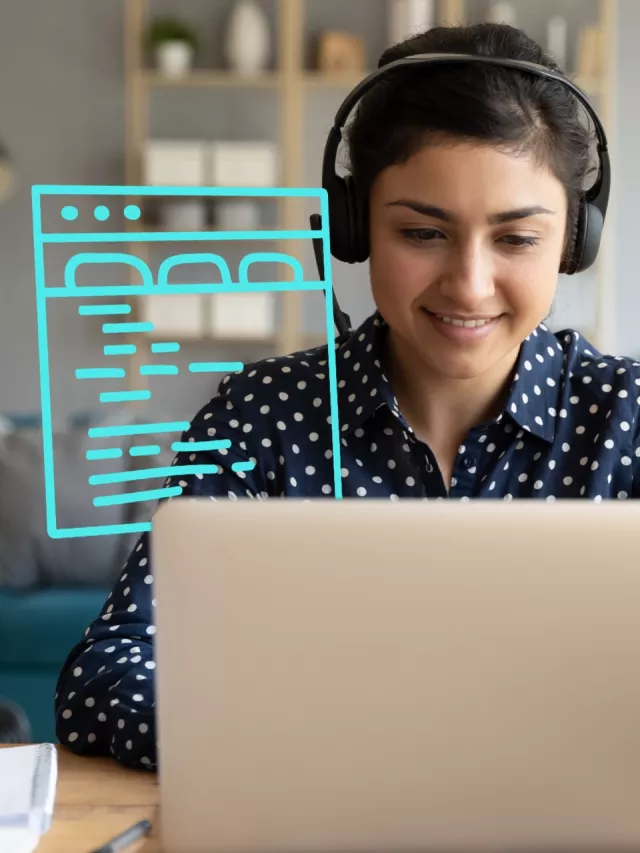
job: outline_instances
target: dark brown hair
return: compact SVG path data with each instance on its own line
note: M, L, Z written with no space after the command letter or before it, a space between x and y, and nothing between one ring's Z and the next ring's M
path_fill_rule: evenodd
M587 188L592 137L584 118L584 109L575 96L560 83L516 70L485 65L462 64L448 67L400 69L382 80L362 97L346 129L350 170L364 202L378 174L387 167L404 162L431 140L462 140L491 145L511 153L526 153L547 166L563 185L567 194L568 215L565 257L571 252L575 236L579 195ZM562 69L531 39L521 30L504 24L482 23L471 26L436 27L389 48L380 57L379 68L401 58L422 53L467 53L531 61L562 73Z

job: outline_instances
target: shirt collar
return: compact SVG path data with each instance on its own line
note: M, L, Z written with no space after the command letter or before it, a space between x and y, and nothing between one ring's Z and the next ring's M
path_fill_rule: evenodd
M521 346L513 382L503 413L496 420L501 421L507 415L522 429L533 434L550 443L554 440L557 417L567 417L566 410L557 411L557 407L562 379L565 369L565 355L562 347L556 338L544 324L540 324L525 340Z
M402 421L398 406L382 366L382 356L387 327L379 312L375 312L357 329L348 333L344 340L337 345L336 360L341 435L347 436L359 428L379 409L385 406ZM566 410L556 411L561 382L565 368L564 351L557 339L544 324L540 324L525 340L521 346L514 377L505 407L495 421L501 422L507 417L523 430L527 431L550 443L554 441L556 417L566 417Z
M343 342L338 345L336 356L336 369L338 381L338 400L340 416L340 430L343 435L349 435L357 429L365 422L380 408L386 406L398 415L397 403L392 393L381 363L384 338L386 334L386 324L377 311L357 329L349 333Z

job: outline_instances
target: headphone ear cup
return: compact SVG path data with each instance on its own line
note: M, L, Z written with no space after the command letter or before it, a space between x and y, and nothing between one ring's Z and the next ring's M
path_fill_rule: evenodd
M599 208L592 204L585 202L585 217L582 244L582 253L577 266L577 272L581 272L591 267L597 257L600 245L604 224L604 218Z
M357 264L361 264L365 262L369 256L369 224L367 204L360 198L353 179L349 179L349 217L351 221L352 245L352 263Z
M362 216L362 208L358 200L358 195L355 183L351 175L344 178L345 183L348 214L348 233L349 245L347 263L360 263L366 260L368 253L368 231L363 227Z
M368 228L363 226L361 209L358 204L357 193L352 176L334 177L332 181L331 187L328 194L329 202L331 253L337 260L351 264L363 262L368 257Z
M354 208L354 222L356 233L356 239L357 253L355 258L355 262L362 263L368 259L370 251L369 238L369 219L368 215L369 211L367 201L354 193L353 200Z
M597 258L604 224L604 218L601 212L597 207L586 200L582 195L579 206L575 234L571 256L565 268L560 271L570 275L584 271L591 267Z
M345 179L336 176L331 179L331 186L328 193L330 244L331 253L338 261L350 262L352 240L351 235L350 206L350 189Z
M561 265L560 272L568 275L572 275L579 271L584 250L585 238L588 214L586 201L583 195L581 196L578 207L572 239L569 248L568 256L565 262Z

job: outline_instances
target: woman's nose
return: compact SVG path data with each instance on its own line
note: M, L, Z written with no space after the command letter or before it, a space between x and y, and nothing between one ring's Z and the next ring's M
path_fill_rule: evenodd
M487 303L495 293L494 276L494 270L492 260L488 253L479 246L473 247L455 248L452 252L448 267L444 271L441 286L442 294L462 309L468 311L476 310Z

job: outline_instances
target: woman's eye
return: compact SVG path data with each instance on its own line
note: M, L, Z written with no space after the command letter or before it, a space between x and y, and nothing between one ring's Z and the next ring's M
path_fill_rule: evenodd
M539 243L539 238L534 236L512 235L507 235L501 239L505 241L510 245L517 247L534 246Z
M413 229L402 229L401 233L404 238L411 242L423 244L433 242L440 238L444 239L445 237L442 233L436 229L430 228L415 228ZM521 235L513 234L501 237L500 241L516 248L521 248L535 246L540 242L540 238L532 235Z
M444 236L440 232L434 229L405 229L401 232L406 239L416 242L429 242L440 236Z

